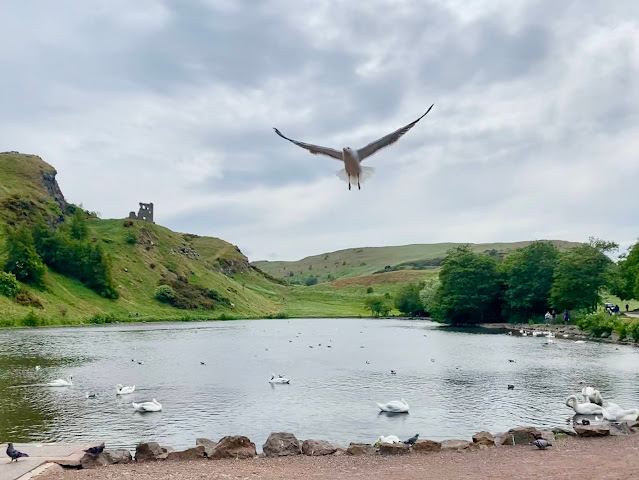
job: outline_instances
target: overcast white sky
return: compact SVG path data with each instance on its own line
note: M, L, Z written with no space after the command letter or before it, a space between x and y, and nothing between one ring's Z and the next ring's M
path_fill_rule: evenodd
M321 1L317 0L166 0L51 1L5 0L0 6L0 151L13 150L37 154L57 168L59 183L68 200L101 213L103 218L123 218L142 201L155 203L156 222L179 231L220 237L239 246L250 259L291 259L349 247L441 242L490 242L548 238L585 241L591 234L628 245L639 237L639 2L635 0L596 1L412 0ZM334 174L341 166L331 158L314 156L274 135L273 125L293 139L335 147L359 147L417 118L434 102L434 109L396 144L365 161L377 170L361 191L351 190Z

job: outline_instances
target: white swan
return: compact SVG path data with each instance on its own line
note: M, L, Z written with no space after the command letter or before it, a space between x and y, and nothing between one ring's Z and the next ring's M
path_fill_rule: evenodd
M271 378L268 383L275 384L290 384L290 380L282 377L281 376L277 376L273 373Z
M47 385L51 387L62 387L71 386L73 385L72 380L72 376L68 376L66 380L64 379L57 379L52 382L49 382Z
M381 444L388 444L401 443L400 439L396 436L394 435L390 435L385 437L381 435L375 443L374 446L378 446Z
M603 404L603 400L599 391L592 387L588 386L582 389L582 394L586 399L589 402L602 406Z
M132 405L135 410L142 412L153 412L162 410L162 406L155 398L150 402L146 402L138 403L132 402Z
M409 410L409 406L405 400L401 398L401 401L395 400L389 402L385 404L381 404L377 403L377 404L381 411L395 413L407 413Z
M620 407L616 404L611 402L607 402L609 403L603 409L603 415L606 420L616 422L631 421L635 421L639 415L639 409L631 409L625 410Z
M131 386L123 386L119 383L116 387L116 395L121 395L130 394L134 392L135 390L135 385Z
M603 414L603 408L600 406L593 403L579 403L576 395L570 395L566 401L566 405L572 408L577 414L586 415Z

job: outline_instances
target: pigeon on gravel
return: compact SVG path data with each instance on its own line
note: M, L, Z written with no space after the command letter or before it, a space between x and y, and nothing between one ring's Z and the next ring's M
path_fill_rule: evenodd
M547 447L552 446L552 444L546 440L542 438L539 438L532 442L530 443L535 446L539 448L537 449L543 450Z
M14 461L14 459L17 463L17 460L21 457L29 457L29 455L25 453L21 452L20 452L13 447L13 443L8 443L8 446L6 452L7 456L11 458L10 462Z
M419 437L419 434L415 434L415 435L402 443L409 445L414 445L417 441Z

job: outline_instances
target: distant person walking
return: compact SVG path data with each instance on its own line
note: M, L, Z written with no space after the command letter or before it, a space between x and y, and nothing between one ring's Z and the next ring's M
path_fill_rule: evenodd
M551 312L553 323L556 322L557 314L554 308Z
M620 307L617 305L615 305L614 309L614 313L617 314L619 314L620 310Z
M544 317L545 318L545 322L548 323L550 322L552 317L551 318L551 313L548 311L547 311Z
M629 310L629 306L630 305L626 304L626 312L630 311Z
M569 321L570 317L568 310L565 310L564 317L564 322L566 325Z

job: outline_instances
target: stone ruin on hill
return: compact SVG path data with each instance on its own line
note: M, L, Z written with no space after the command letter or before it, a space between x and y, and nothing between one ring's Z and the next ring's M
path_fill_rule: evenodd
M140 208L136 216L136 212L130 212L128 218L133 219L145 221L150 223L154 223L153 216L153 203L145 203L139 202Z

